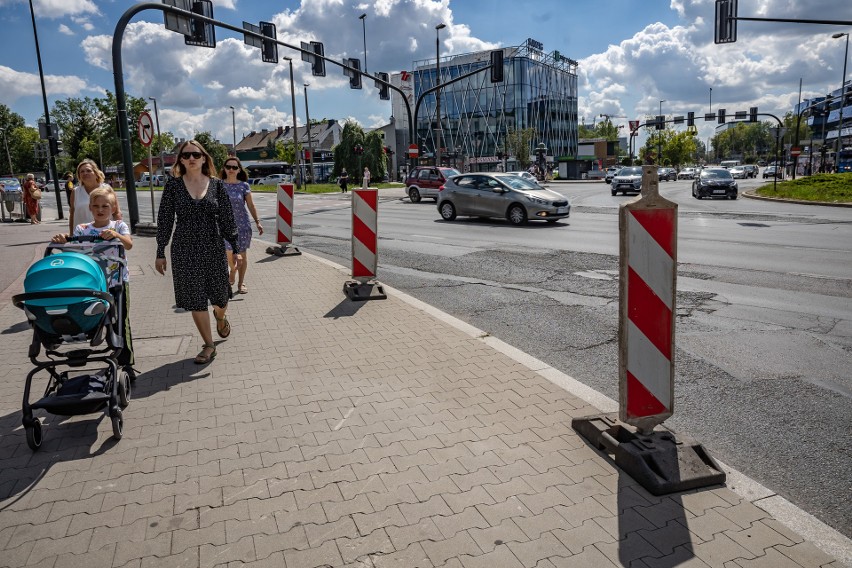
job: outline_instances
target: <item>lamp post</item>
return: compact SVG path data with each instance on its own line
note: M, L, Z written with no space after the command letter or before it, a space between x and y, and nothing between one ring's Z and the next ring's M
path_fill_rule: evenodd
M435 153L436 159L436 166L441 167L441 154L442 138L441 113L440 107L441 97L441 92L439 88L436 92L436 120L437 124L436 143L436 149ZM440 45L439 34L440 30L446 27L445 23L441 23L435 26L436 32L436 86L440 84Z
M294 82L292 58L288 57L283 57L289 62L291 98L293 121L293 142L295 167L294 180L296 189L300 189L301 168L297 132L297 123Z
M230 106L232 113L232 124L233 146L233 157L237 157L236 145L237 145L236 139L235 120L235 106Z
M658 166L663 165L662 154L662 133L658 131ZM662 118L662 103L667 101L665 100L659 100L659 110L660 108L659 114Z
M846 43L843 70L843 74L841 83L840 98L839 123L835 157L835 170L836 172L839 164L839 153L842 148L842 142L841 144L843 125L843 111L845 103L845 86L848 55L849 39L849 33L841 33L832 34L832 38L837 39L844 36L846 37Z
M165 166L163 156L162 139L161 139L159 123L158 114L158 110L156 98L152 97L149 97L149 100L153 101L155 114L155 125L157 130L158 144L158 151L160 162L160 167L164 176L165 174Z
M709 112L712 113L712 87L710 87L709 90L709 105L710 109Z
M308 141L308 146L310 166L310 175L306 177L306 186L309 179L313 179L314 173L314 159L312 147L312 140L311 125L309 116L309 112L307 88L310 84L308 83L303 83L304 91L306 114L307 133Z
M36 24L32 0L29 0L29 5L32 22L41 86L45 117L45 124L48 135L49 159L49 165L50 175L54 182L54 187L57 204L58 218L60 220L64 219L59 183L56 170L55 151L57 149L55 133L52 130L49 115L45 84Z
M362 22L363 39L364 51L364 73L367 73L367 59L366 36L366 31L365 25L366 13L364 13L359 16L359 18Z

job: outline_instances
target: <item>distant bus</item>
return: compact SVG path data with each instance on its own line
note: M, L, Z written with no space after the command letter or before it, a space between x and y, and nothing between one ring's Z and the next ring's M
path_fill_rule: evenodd
M852 148L845 148L840 151L838 155L837 166L837 172L852 172Z
M740 160L724 160L720 162L721 167L728 169L741 164Z

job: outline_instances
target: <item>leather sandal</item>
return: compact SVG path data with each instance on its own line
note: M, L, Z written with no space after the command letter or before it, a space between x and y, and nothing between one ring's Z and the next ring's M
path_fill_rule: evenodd
M216 329L218 334L221 338L226 338L230 335L231 331L231 327L226 315L221 318L216 317L214 312L214 317L217 321L216 325Z
M215 358L216 354L216 346L213 344L205 344L199 354L195 357L194 362L196 364L206 364L210 362Z
M243 283L244 284L239 284L239 285L238 289L240 294L247 294L247 286Z

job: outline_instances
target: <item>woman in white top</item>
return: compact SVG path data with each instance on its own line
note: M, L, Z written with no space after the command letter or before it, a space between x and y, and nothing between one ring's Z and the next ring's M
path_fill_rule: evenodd
M69 233L73 233L75 226L80 224L91 223L94 219L89 209L90 193L98 187L103 187L114 193L112 187L104 182L106 176L92 159L84 159L77 167L77 176L79 183L71 192L69 203ZM121 220L122 216L116 195L116 207L115 220Z

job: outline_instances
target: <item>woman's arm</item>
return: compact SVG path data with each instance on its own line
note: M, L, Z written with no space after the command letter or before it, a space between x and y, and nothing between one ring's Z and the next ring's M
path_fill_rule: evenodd
M75 201L75 193L76 189L72 189L70 194L69 201L69 234L73 233L74 227L74 215L75 209L74 205Z
M234 219L233 210L230 199L221 180L216 180L214 185L216 194L218 214L216 218L219 226L220 233L225 240L231 245L234 254L241 254L242 252L238 247L238 238L237 227Z
M165 259L165 249L171 239L175 218L175 202L176 186L181 183L178 179L174 178L168 181L164 188L159 207L157 219L157 246L156 259Z
M263 235L264 231L253 200L252 194L249 190L245 192L245 201L249 211L253 218L255 222L259 234Z

